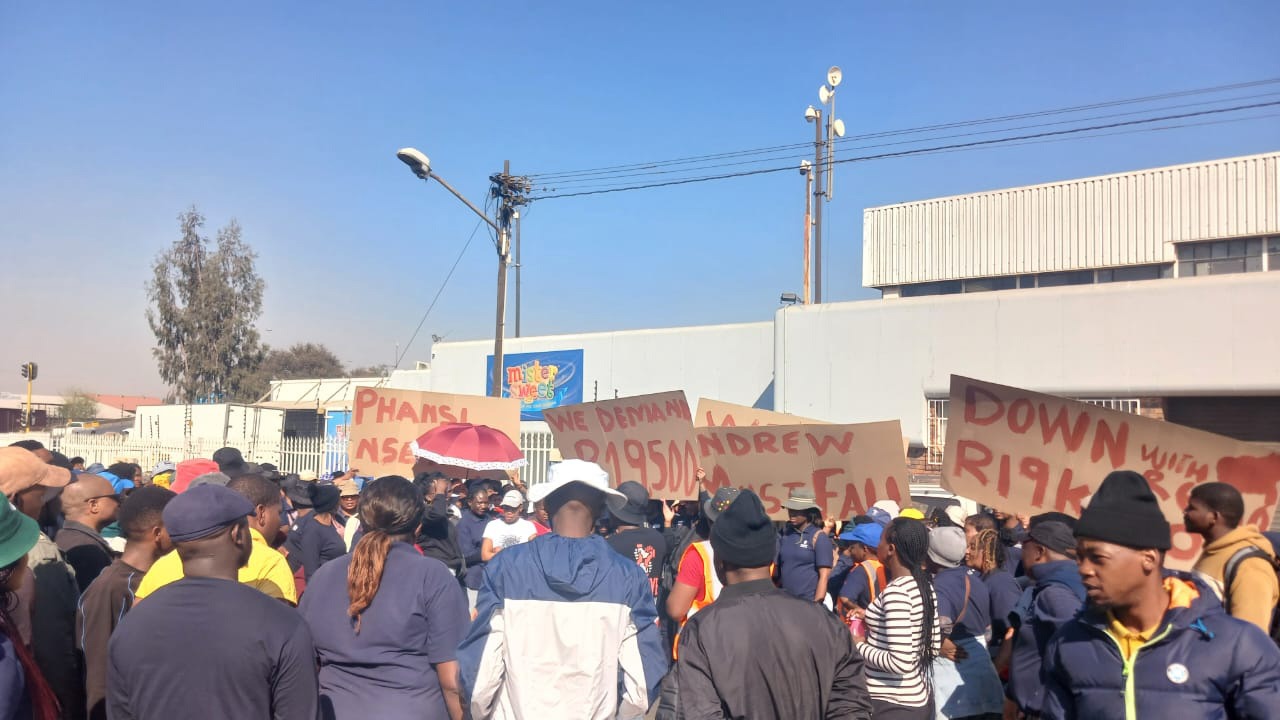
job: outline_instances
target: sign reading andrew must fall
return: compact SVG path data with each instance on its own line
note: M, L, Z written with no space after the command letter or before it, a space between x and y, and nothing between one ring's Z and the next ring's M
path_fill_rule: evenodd
M1201 538L1184 532L1181 516L1192 488L1203 482L1227 482L1241 491L1246 507L1244 522L1267 528L1275 511L1280 477L1280 455L1260 446L1170 423L1066 399L952 375L942 481L945 487L960 495L1013 512L1033 514L1053 510L1077 516L1108 473L1123 468L1145 475L1175 533L1165 564L1174 568L1189 568L1200 554Z
M900 502L909 497L909 480L900 442L900 426L897 421L851 425L791 425L694 428L686 398L678 391L544 410L562 455L600 463L616 483L633 479L647 486L653 498L680 500L697 498L696 469L701 466L708 474L706 489L711 493L725 484L755 490L774 519L786 519L781 503L795 489L811 491L825 515L847 518L862 512L878 499L891 498Z

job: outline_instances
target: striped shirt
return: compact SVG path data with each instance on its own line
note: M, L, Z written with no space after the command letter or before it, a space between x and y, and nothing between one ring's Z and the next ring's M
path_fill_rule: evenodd
M921 652L924 617L922 598L916 581L911 575L893 579L867 609L865 616L867 638L857 647L864 657L868 690L872 698L898 705L920 707L928 704L931 693L928 680L921 668L919 657ZM940 648L941 636L935 597L932 621L935 651Z

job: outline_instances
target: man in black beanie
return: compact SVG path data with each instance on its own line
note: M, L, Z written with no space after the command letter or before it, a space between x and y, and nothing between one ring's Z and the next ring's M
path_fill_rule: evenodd
M1258 627L1228 616L1209 587L1189 574L1163 569L1164 554L1171 546L1171 528L1144 477L1133 471L1117 471L1107 475L1076 524L1078 566L1090 607L1060 629L1045 651L1043 674L1046 687L1041 717L1057 719L1077 718L1192 717L1273 718L1280 705L1280 651Z
M769 571L776 554L778 538L758 496L744 489L719 515L711 531L715 572L725 586L715 602L688 620L680 636L677 667L668 677L657 718L748 717L759 719L832 718L871 719L871 704L866 685L862 660L847 629L825 607L793 597L773 586Z

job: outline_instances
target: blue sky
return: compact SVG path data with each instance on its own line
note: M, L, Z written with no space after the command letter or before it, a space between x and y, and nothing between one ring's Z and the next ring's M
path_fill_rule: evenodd
M19 388L18 363L39 361L44 393L77 386L108 393L161 392L144 315L150 261L177 236L176 214L194 202L215 228L237 217L268 285L261 327L269 344L323 341L350 364L387 363L409 336L472 229L476 218L441 188L416 181L393 155L400 146L415 145L431 155L434 169L477 203L506 158L516 173L541 173L804 142L813 136L802 115L832 63L844 68L837 113L855 134L1046 109L1280 76L1273 29L1280 26L1280 3L1246 0L1238 2L930 3L846 3L817 19L790 3L260 2L0 3L0 240L6 340L0 347L0 390ZM781 291L798 291L803 178L788 171L754 178L534 203L524 221L524 329L526 335L769 319ZM876 296L861 287L861 210L878 204L1280 149L1280 119L845 165L838 170L826 231L828 299L849 300ZM428 357L430 334L468 340L492 336L495 254L482 232L476 238L405 361Z

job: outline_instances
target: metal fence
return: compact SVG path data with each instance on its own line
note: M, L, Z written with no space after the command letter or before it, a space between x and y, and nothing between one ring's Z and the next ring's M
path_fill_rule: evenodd
M178 462L194 458L208 458L224 444L222 439L196 438L177 440L136 439L123 436L101 436L73 434L55 437L33 433L29 435L14 435L14 439L33 438L69 457L83 457L87 466L97 462L106 465L121 461L136 462L148 471L161 462ZM252 439L238 448L247 461L274 464L281 472L292 473L308 470L321 474L348 468L347 441L330 437L306 437L275 439ZM555 451L551 433L545 432L521 432L519 444L529 464L522 472L523 479L530 485L545 482L548 467Z

